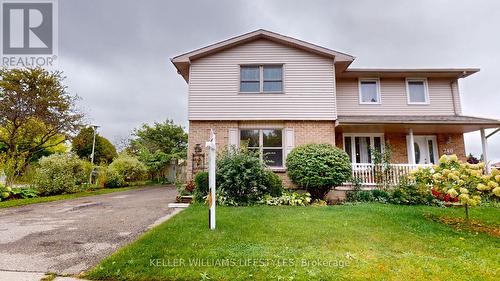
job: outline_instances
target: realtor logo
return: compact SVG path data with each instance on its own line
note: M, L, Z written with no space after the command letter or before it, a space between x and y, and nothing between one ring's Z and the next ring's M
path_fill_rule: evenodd
M51 67L56 57L56 38L57 40L56 20L57 12L55 0L47 0L43 1L4 1L1 3L2 11L2 33L1 37L2 41L2 65L9 67Z

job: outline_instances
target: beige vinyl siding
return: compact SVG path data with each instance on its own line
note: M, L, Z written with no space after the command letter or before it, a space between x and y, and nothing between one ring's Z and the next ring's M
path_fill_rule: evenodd
M458 106L457 113L460 109L460 101L457 87L450 83L457 80L441 78L428 78L427 80L429 91L429 104L419 105L408 104L406 89L406 82L405 78L380 78L381 100L381 104L359 104L358 78L343 78L337 80L337 92L336 90L338 115L455 115L451 87L455 87L455 105Z
M189 120L336 120L334 63L331 59L267 40L257 40L196 60L191 63L189 87ZM283 64L283 85L284 93L239 93L240 65L246 64Z

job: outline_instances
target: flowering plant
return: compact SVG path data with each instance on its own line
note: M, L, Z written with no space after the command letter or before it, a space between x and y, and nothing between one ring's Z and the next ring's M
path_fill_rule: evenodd
M482 196L489 194L493 194L500 198L500 171L495 169L489 174L484 174L484 163L473 164L460 162L456 155L444 155L439 159L439 163L431 168L420 168L411 172L409 179L415 181L419 184L424 184L430 186L437 197L442 196L443 200L452 202L457 201L465 206L466 219L468 219L468 208L480 204Z

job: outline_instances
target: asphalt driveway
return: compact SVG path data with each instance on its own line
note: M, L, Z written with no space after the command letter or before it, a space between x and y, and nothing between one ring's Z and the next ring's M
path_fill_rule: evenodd
M164 220L177 211L176 209L168 208L167 204L175 201L176 191L171 185L160 187L150 187L70 200L58 201L13 208L0 209L0 271L41 272L54 272L60 274L77 274L94 266L102 259L136 238L150 227Z

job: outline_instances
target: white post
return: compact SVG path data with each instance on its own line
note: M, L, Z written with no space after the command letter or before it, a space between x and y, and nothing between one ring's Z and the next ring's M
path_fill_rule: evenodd
M209 184L209 229L214 230L216 226L215 216L216 196L216 191L215 193L216 185L216 176L215 172L216 168L216 138L212 129L211 134L210 141L206 142L206 146L209 150L208 157L208 162Z
M487 151L488 147L487 144L487 140L484 129L481 129L480 131L482 148L483 160L485 164L485 172L488 173L490 172L489 169Z
M416 162L415 158L415 154L414 139L412 127L411 129L410 127L408 135L409 139L409 156L410 164L415 164Z

